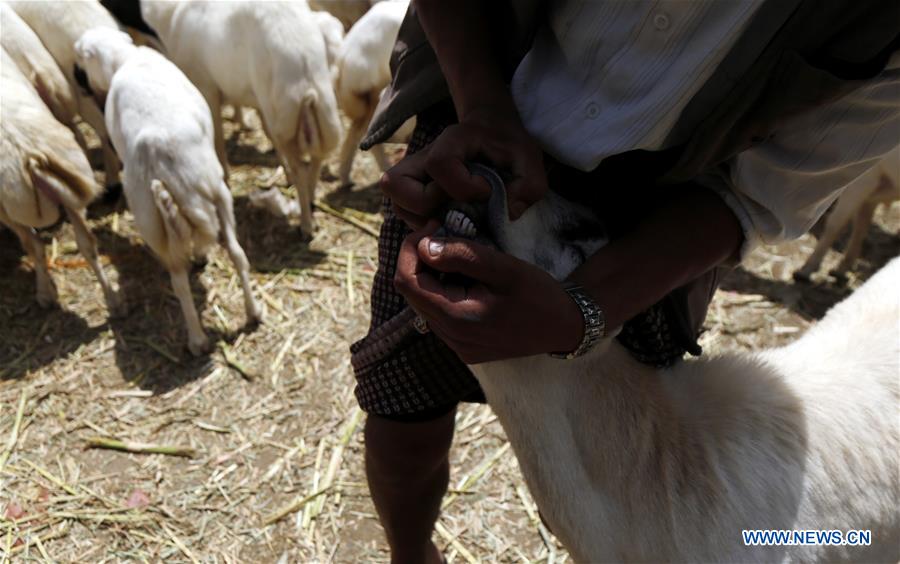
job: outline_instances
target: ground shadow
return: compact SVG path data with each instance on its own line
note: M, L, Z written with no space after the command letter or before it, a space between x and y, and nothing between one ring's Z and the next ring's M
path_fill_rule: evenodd
M273 148L264 152L259 150L255 145L248 143L240 143L240 134L236 133L227 138L225 142L229 165L244 165L259 166L273 168L278 167L281 163L277 154Z
M382 208L382 197L379 185L378 181L365 185L354 185L342 187L331 191L322 198L327 204L336 209L345 208L350 208L367 213L379 213Z
M824 267L818 275L808 282L783 281L764 278L738 267L724 279L720 287L723 289L743 293L754 293L764 295L772 301L783 305L807 319L820 319L833 306L851 293L844 280L827 276ZM892 259L900 254L900 236L884 230L878 224L873 224L868 231L862 253L853 270L854 278L864 282ZM842 253L849 233L844 233L833 247ZM821 225L812 231L821 233Z
M21 266L22 251L14 234L6 229L0 231L0 312L0 380L21 379L28 373L69 355L107 329L106 324L91 327L83 318L67 309L64 298L59 307L41 308L35 300L35 277L32 271Z
M212 363L208 355L193 357L187 349L187 334L183 317L179 304L173 293L169 276L165 269L146 247L133 245L131 241L105 228L95 230L101 253L110 257L112 266L118 271L120 289L129 308L125 316L108 320L115 337L115 360L124 380L157 393L163 393L205 376L212 370ZM192 269L190 277L192 295L199 312L207 297L207 290L198 278L203 266ZM251 328L242 328L232 334L223 333L214 327L203 326L212 343L233 340L239 333Z
M293 224L286 218L273 215L269 211L251 206L248 196L236 196L233 201L238 228L238 238L247 256L253 270L260 272L276 272L298 270L314 267L328 258L325 253L310 249L308 242L303 236L298 224Z

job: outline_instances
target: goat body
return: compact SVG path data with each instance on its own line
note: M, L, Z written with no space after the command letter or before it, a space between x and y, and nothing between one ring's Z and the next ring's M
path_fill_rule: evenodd
M340 135L340 123L327 63L325 42L308 6L300 2L145 2L141 5L144 18L159 35L170 57L185 73L203 94L212 112L217 153L223 166L227 166L222 129L220 105L226 100L237 106L250 106L258 111L265 130L283 161L288 178L296 187L302 211L301 226L304 233L310 234L315 230L312 215L313 190L318 180L323 158L337 145Z
M408 2L379 2L353 25L345 37L336 65L335 89L339 105L351 123L341 149L339 177L342 185L349 185L351 168L357 148L373 116L383 90L390 81L389 59L408 6ZM373 154L383 171L390 166L381 145L373 147Z
M730 354L682 363L662 371L640 363L610 337L581 358L561 360L542 355L470 366L509 437L530 489L547 522L577 561L720 561L843 560L896 562L900 553L900 480L900 421L896 415L900 391L900 258L893 261L792 345L753 354ZM504 251L538 265L563 280L579 262L572 257L588 256L604 243L566 242L562 235L585 218L584 213L553 194L531 207L519 221L509 222L502 190L494 189L487 212L493 240ZM872 546L743 546L743 529L871 529Z
M8 2L9 6L22 18L40 39L60 68L76 96L78 113L96 132L100 138L106 176L106 186L119 184L121 163L109 144L103 116L103 109L96 100L80 90L75 74L75 59L74 44L85 31L94 27L103 27L111 29L118 29L116 22L108 12L97 2L88 1L55 2L47 1L16 0Z
M260 316L250 288L248 261L236 238L232 198L213 147L213 127L209 109L200 93L173 63L151 48L134 46L128 35L118 31L90 30L76 44L80 64L86 69L92 88L106 94L106 120L112 143L125 162L124 191L139 232L169 272L186 321L191 352L198 355L209 347L191 296L187 275L192 257L203 255L219 239L232 259L241 280L248 321L258 320Z
M900 148L889 153L873 167L854 180L843 189L833 210L828 216L822 233L813 252L802 267L794 275L795 279L806 280L819 269L822 259L848 223L852 222L851 235L843 258L837 267L831 271L832 276L843 277L853 267L861 252L863 243L878 204L889 204L900 199Z
M73 227L78 248L97 276L105 295L110 313L114 315L122 312L121 302L108 280L100 264L95 240L87 225L84 210L99 192L87 159L71 131L56 120L29 81L19 70L9 54L3 48L0 63L0 112L3 116L0 122L0 222L8 226L18 237L23 247L33 262L37 281L37 300L42 307L56 303L56 290L47 267L42 243L34 229L51 225L59 219L59 208L63 208Z

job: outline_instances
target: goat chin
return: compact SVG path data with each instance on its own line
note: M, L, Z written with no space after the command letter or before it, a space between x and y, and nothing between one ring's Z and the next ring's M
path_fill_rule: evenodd
M608 338L583 357L563 361L543 355L470 366L509 437L533 496L550 527L577 561L725 561L840 560L897 562L900 557L899 483L900 423L897 416L900 339L900 259L894 260L800 339L787 347L750 354L732 354L681 363L663 371L639 363L615 340ZM743 546L743 529L843 530L871 529L872 546ZM533 233L514 254L526 259L542 254L525 249L548 237Z

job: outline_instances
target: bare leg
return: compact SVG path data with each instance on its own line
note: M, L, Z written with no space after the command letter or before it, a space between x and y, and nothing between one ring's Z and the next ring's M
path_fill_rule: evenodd
M391 549L392 562L396 564L407 563L440 562L441 557L431 539L433 528L439 514L441 500L447 488L449 477L449 450L453 435L455 410L432 421L417 423L401 423L372 415L368 416L365 427L366 471L370 492Z
M261 313L252 293L249 275L249 263L245 254L236 237L235 230L235 224L232 200L227 186L223 186L227 196L219 207L219 217L222 228L223 243L237 270L240 278L244 296L246 314L248 323L260 322L262 318Z
M830 272L834 277L844 277L848 271L853 267L861 252L863 244L872 221L877 204L867 200L859 209L854 219L850 238L842 260L837 267Z
M49 307L57 304L57 291L47 267L43 244L33 228L11 222L6 225L17 235L23 248L34 263L36 282L36 300L41 307Z
M176 269L170 270L170 276L174 292L180 303L188 331L188 348L193 355L198 356L209 351L209 341L203 330L193 301L188 278L186 265L182 265Z
M73 210L65 208L67 214L75 232L76 242L80 251L96 275L103 291L110 314L114 317L124 315L125 310L123 301L118 293L114 291L100 263L97 252L95 238L87 226L83 210Z

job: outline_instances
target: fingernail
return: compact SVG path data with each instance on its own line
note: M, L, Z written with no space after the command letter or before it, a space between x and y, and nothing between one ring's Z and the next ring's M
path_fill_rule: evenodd
M429 253L432 257L436 257L440 255L444 248L444 241L437 239L431 239L428 243L428 249Z

